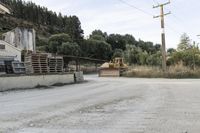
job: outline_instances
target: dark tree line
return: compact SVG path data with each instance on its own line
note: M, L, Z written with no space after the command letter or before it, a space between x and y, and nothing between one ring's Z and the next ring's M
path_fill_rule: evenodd
M81 24L78 17L74 16L68 16L64 15L64 16L60 13L58 14L55 12L49 10L45 7L39 6L32 2L26 2L22 0L0 0L0 1L8 6L12 9L12 16L16 18L25 20L33 23L36 25L40 26L40 25L49 27L48 28L48 32L51 34L61 33L65 33L69 34L74 41L79 42L82 38L83 40L83 31L81 28Z
M151 42L147 42L140 40L136 40L132 35L128 34L124 35L116 34L111 34L109 35L105 32L100 31L102 30L96 30L91 33L91 34L88 39L83 39L79 44L75 42L73 42L73 39L67 34L60 34L52 35L49 39L45 46L41 46L42 50L48 52L60 54L78 56L94 58L96 59L111 60L116 57L122 57L126 59L127 63L131 64L146 65L161 65L161 57L160 46L159 44L155 45Z
M89 39L85 40L84 39L84 43L81 47L81 49L85 49L83 50L88 52L84 53L83 51L83 55L92 57L97 58L110 60L116 57L122 57L126 59L126 60L129 64L150 65L160 65L161 63L160 58L161 56L160 51L160 47L162 47L158 44L155 45L151 42L147 42L140 40L136 40L133 35L128 34L124 35L116 34L111 34L109 35L105 32L100 31L102 30L96 30L91 33ZM101 45L100 46L97 44L101 43ZM152 57L157 57L155 58Z

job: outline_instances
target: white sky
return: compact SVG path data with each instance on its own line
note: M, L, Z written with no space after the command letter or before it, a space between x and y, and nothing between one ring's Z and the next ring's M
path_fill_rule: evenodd
M109 34L113 33L126 34L126 33L131 34L137 39L141 38L142 40L147 41L151 41L155 43L160 43L160 31L161 33L160 24L160 19L153 19L154 16L148 15L133 8L123 3L118 0L31 0L39 5L44 6L51 10L67 15L74 15L78 16L82 24L82 29L84 30L85 36L88 36L92 31L96 29L100 29L105 32ZM166 36L167 48L171 47L176 48L179 42L181 34L185 32L188 34L193 41L200 41L196 35L200 33L200 14L198 13L200 8L200 0L172 0L172 4L165 6L165 12L171 11L173 13L170 15L165 17L166 27ZM128 3L137 7L153 15L159 15L160 11L159 9L154 9L151 7L157 3L154 2L165 2L168 0L123 0Z

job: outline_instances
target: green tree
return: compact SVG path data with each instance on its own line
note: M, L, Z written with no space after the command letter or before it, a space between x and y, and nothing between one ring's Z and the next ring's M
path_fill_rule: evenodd
M146 51L144 52L140 52L139 55L139 65L147 65L147 59L149 56L149 55Z
M106 39L101 35L91 35L90 38L92 40L105 41Z
M71 44L72 41L69 35L67 34L61 33L63 34L58 34L52 35L49 39L49 46L48 47L49 51L48 52L56 53L60 51L59 50L62 44L65 43L70 42Z
M91 36L97 35L101 36L106 39L108 35L107 34L106 32L102 32L101 30L94 30L90 36L91 39L93 37Z
M95 41L93 42L97 44L96 45L95 54L97 59L101 59L110 60L111 54L112 53L112 49L111 45L106 42L102 41Z
M153 42L148 42L150 41L146 42L145 42L141 40L139 40L138 43L138 47L139 47L144 51L145 51L150 54L154 54L158 52L159 50L160 52L159 45L158 44L154 46Z
M83 40L83 33L84 33L81 27L81 23L78 17L74 16L69 16L69 17L65 19L65 24L66 24L64 28L65 33L68 33L73 41L79 43Z
M49 42L54 41L58 42L60 46L63 42L72 42L72 40L68 34L62 33L61 34L57 34L53 35L49 38Z
M48 48L48 52L55 53L57 53L60 46L59 42L55 41L50 41L49 44Z
M132 64L139 64L140 63L139 54L142 53L142 49L133 45L127 45L126 51L124 53L124 57L126 62L131 65Z
M185 32L181 37L180 40L180 44L179 42L177 50L180 51L186 50L190 48L191 46L191 41L189 37Z
M167 53L171 55L172 54L176 52L176 49L172 48L169 48L167 51Z
M159 50L157 53L149 55L147 59L147 65L154 66L161 66L162 60L161 52Z
M99 59L110 60L112 52L112 50L111 45L104 41L102 41L91 39L87 39L89 40L84 40L83 44L82 42L80 46L82 50L81 55L88 57L93 58Z
M126 48L126 42L123 37L122 35L116 34L112 34L108 36L107 39L107 43L109 43L114 51L116 49L120 49L125 50Z
M155 49L156 53L157 51L161 51L161 45L159 44L156 44L154 45Z
M123 57L123 50L121 49L116 49L115 48L114 53L112 57L113 58L119 57Z
M111 45L103 41L94 40L90 40L94 48L93 53L94 51L93 55L94 53L94 58L101 59L108 59L109 61L112 51Z
M81 52L80 47L77 43L63 42L65 43L62 43L61 47L59 49L59 53L64 55L79 56L80 54L80 50Z
M80 45L81 51L81 56L86 57L88 57L93 58L95 54L95 48L96 50L95 45L93 42L94 41L88 40L83 40Z
M124 40L125 40L126 44L131 45L139 46L138 45L138 41L136 41L136 40L132 35L128 34L127 34L123 36Z
M174 52L168 60L168 64L171 65L175 65L179 63L179 62L183 62L183 65L193 68L195 68L196 64L198 66L200 66L200 52L198 48L196 47L192 47L192 48L182 51Z

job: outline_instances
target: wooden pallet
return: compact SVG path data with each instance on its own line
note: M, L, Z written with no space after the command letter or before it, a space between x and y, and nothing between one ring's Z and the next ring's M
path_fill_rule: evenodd
M64 64L63 57L50 57L48 58L49 72L52 73L56 73L63 72L63 68Z
M26 72L29 73L39 73L37 74L44 73L48 73L48 61L47 54L30 54L25 56L25 60Z

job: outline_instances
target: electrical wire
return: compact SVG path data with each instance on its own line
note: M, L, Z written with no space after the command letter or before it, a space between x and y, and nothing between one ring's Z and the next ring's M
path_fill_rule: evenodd
M158 4L160 3L156 0L153 0L154 3Z
M123 0L117 0L124 4L137 10L149 16L153 16L154 15L148 12L133 5L128 3L129 2L127 2ZM177 30L168 24L165 25L172 31L177 34L181 34L180 35L184 33L185 32L179 31ZM160 3L156 0L153 0L154 2L159 4Z
M174 23L178 23L185 31L183 32L182 30L182 34L186 32L190 34L192 33L187 27L184 22L185 21L176 15L174 14L170 15L174 18L173 20L171 19L169 20L176 22Z
M124 4L125 4L130 7L131 7L141 12L142 12L147 15L152 16L153 16L151 13L147 12L146 11L135 6L131 4L130 4L127 2L123 0L117 0L119 1Z

